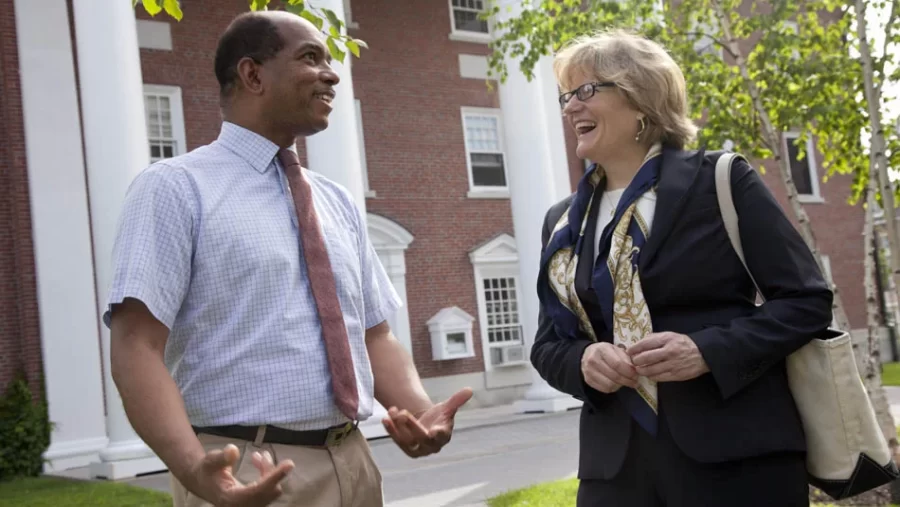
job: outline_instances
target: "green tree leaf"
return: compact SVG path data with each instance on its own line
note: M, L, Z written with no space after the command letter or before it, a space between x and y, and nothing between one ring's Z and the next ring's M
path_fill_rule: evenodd
M183 14L179 4L179 0L164 0L164 8L167 13L172 17L178 21L181 21Z
M300 14L300 16L314 24L318 30L322 30L324 24L324 20L308 10L303 10Z
M154 16L163 10L162 9L157 0L142 0L142 4L146 12L152 16Z
M248 0L250 10L257 11L266 10L270 0Z
M333 38L327 37L326 44L333 58L338 61L343 63L346 53L337 47L335 43Z
M345 45L350 52L356 57L358 58L360 57L360 53L359 46L354 40L346 40Z

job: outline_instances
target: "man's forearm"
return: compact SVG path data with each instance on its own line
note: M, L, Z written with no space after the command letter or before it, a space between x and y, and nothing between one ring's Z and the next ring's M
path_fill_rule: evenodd
M394 407L407 410L415 416L419 415L430 408L433 404L425 391L411 356L385 325L383 329L374 328L367 333L366 344L372 366L375 383L375 397L386 408Z
M113 346L111 360L113 377L122 398L125 411L135 431L162 460L176 478L190 490L194 490L189 471L192 465L205 455L204 449L191 428L180 392L165 366L157 351L142 343L128 343L127 339L121 339Z

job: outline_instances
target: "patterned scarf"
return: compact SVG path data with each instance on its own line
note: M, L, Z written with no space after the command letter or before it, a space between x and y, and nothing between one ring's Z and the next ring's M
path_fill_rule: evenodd
M603 231L599 242L597 262L593 270L592 283L599 299L605 330L594 329L576 292L575 281L577 266L584 244L589 211L595 203L595 191L604 178L602 170L595 165L581 180L569 208L560 218L554 228L541 260L538 293L546 312L560 337L574 339L585 335L595 342L603 331L611 329L615 346L626 348L636 343L652 331L651 317L643 295L638 269L639 256L650 231L637 207L648 191L653 191L658 179L662 150L660 144L655 144L649 151L638 172L624 192L611 221ZM623 387L616 392L634 418L651 434L656 434L657 391L656 383L645 377L639 377L638 389Z

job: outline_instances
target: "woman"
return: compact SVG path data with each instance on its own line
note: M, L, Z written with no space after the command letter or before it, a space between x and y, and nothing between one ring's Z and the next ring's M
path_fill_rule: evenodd
M540 325L530 360L549 384L584 401L581 415L578 506L772 506L787 507L808 505L804 434L786 379L784 359L826 329L830 322L832 295L811 253L756 172L745 161L735 160L731 181L747 262L768 302L757 308L753 284L730 244L716 201L714 167L719 154L684 150L697 131L689 119L683 74L662 47L639 36L617 32L577 40L558 54L555 64L564 116L577 133L577 157L595 162L572 196L553 206L545 216L539 291L541 303Z

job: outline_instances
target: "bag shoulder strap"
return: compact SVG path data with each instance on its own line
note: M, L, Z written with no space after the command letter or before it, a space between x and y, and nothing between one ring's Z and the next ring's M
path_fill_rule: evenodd
M743 250L738 226L739 218L734 205L731 184L731 169L735 158L743 158L740 154L725 152L718 158L715 169L715 177L716 191L721 214L725 225L726 231L734 249L761 298L766 300L747 265Z

